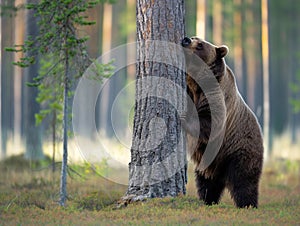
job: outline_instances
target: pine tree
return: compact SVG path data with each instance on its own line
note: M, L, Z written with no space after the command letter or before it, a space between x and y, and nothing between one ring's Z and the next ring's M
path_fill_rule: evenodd
M12 48L7 48L7 51L24 52L25 56L13 64L22 67L27 67L36 63L37 59L41 58L50 62L43 65L43 69L39 74L35 76L34 81L28 84L29 86L38 87L39 91L38 102L48 101L48 109L43 109L40 113L36 115L37 122L41 121L49 114L61 114L63 123L63 158L61 172L60 197L59 205L64 206L66 201L67 195L66 185L67 177L68 145L68 133L69 129L68 125L69 121L70 98L72 95L72 84L81 76L88 65L92 62L87 53L85 44L88 38L78 36L78 27L84 26L93 25L94 21L88 21L86 16L83 13L97 4L100 0L43 0L38 2L36 1L26 4L26 8L34 11L35 15L39 20L38 24L39 32L36 36L28 38L23 45L16 45Z

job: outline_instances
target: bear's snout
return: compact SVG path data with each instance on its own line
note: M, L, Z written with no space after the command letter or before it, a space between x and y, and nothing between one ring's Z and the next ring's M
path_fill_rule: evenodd
M191 44L192 40L190 38L186 37L182 40L182 42L181 43L183 47L187 47Z

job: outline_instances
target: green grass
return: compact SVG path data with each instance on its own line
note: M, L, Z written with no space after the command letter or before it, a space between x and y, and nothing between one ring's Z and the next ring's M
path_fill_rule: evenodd
M153 199L142 202L134 203L125 208L115 209L117 201L126 192L126 186L115 184L100 177L91 171L82 178L78 176L72 179L68 177L68 187L69 197L66 208L59 207L57 203L59 196L59 171L53 174L49 168L40 171L32 170L27 163L22 162L22 168L12 162L0 162L0 225L225 225L300 225L300 194L299 163L294 163L293 167L288 167L291 163L274 163L266 165L262 178L260 190L260 204L258 209L239 209L235 208L229 194L225 193L219 205L207 206L197 199L191 166L189 172L188 195L175 198ZM76 171L83 172L87 171L77 166Z

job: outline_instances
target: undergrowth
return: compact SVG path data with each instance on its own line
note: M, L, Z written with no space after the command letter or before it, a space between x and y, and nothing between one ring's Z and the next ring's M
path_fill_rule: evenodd
M69 166L74 170L69 174L68 183L68 199L66 207L62 208L57 203L59 196L59 172L52 172L50 168L40 163L35 164L41 168L34 167L24 160L16 158L0 162L0 225L209 225L222 225L226 224L237 225L297 225L300 221L300 197L299 162L275 162L266 164L261 182L259 205L259 209L237 209L226 191L219 205L207 206L197 199L193 178L192 167L189 167L189 182L187 186L188 195L177 197L157 198L131 204L127 208L116 209L116 204L126 191L127 186L117 184L101 177L97 170L111 170L101 166L90 168L89 164Z

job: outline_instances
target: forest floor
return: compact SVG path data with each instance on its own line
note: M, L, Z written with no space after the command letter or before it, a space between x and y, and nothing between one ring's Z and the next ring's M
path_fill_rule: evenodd
M197 199L191 165L189 172L189 182L187 186L188 195L174 198L153 199L128 205L126 208L116 209L116 203L126 190L126 186L116 184L104 179L87 166L73 166L77 173L71 172L68 181L68 199L66 207L60 207L57 203L59 196L59 172L53 173L50 168L38 170L42 165L29 166L28 162L17 158L10 160L0 163L0 225L225 225L300 225L300 163L288 161L274 162L266 164L262 177L260 189L259 209L239 209L235 208L228 192L225 193L219 205L207 206Z

